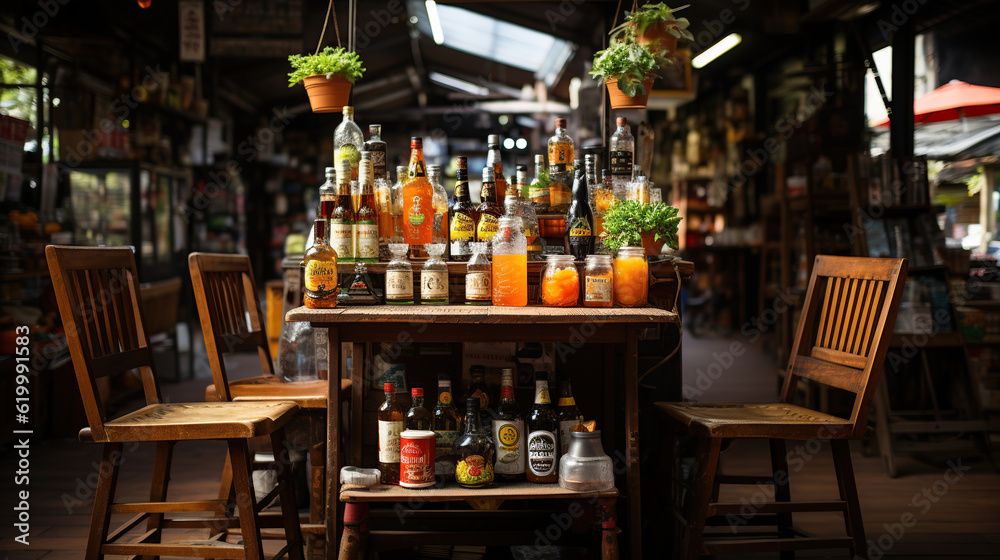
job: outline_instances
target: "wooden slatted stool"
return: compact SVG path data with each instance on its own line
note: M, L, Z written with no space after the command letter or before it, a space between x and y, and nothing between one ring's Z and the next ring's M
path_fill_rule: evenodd
M294 560L303 559L302 542L288 463L280 464L281 453L276 453L279 483L264 499L256 501L250 471L249 439L268 435L275 450L284 449L284 427L300 408L291 402L243 403L163 403L143 318L133 251L129 247L99 248L48 246L45 252L89 425L80 432L80 439L104 444L86 553L87 560L101 559L106 555L128 555L263 559L259 511L279 497L286 544L275 558L285 555ZM177 441L226 440L229 450L238 516L231 515L233 507L225 500L166 502L172 455ZM156 449L149 502L114 503L124 442L156 442ZM146 403L138 410L110 420L97 385L99 378L138 369ZM162 543L163 529L210 529L211 541L192 544ZM207 512L216 516L191 519L166 519L165 513ZM109 534L111 515L129 513L138 514ZM242 544L230 544L224 541L230 527L241 528ZM145 521L145 532L128 542L119 542Z
M849 548L853 557L867 558L867 548L848 442L866 436L869 407L880 378L906 276L906 260L817 256L814 264L779 403L752 404L656 403L657 409L665 415L671 432L667 452L673 456L677 432L693 436L696 441L695 468L688 486L676 475L670 487L674 505L689 504L686 512L676 512L685 527L683 558L694 559L702 555L780 550L782 558L793 558L795 549ZM840 497L837 501L791 502L786 440L831 442ZM763 438L769 439L772 471L768 476L727 476L716 473L724 439ZM799 378L855 393L850 418L841 418L792 404ZM818 512L822 511L843 512L848 537L838 538L794 537L791 512ZM719 503L719 484L773 484L775 501L746 507L743 502ZM741 525L777 526L779 538L746 538L734 530ZM729 523L735 535L704 534L705 526ZM678 464L672 457L667 464Z

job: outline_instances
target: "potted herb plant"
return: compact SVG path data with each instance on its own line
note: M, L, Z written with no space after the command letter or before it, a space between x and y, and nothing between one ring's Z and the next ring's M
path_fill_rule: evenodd
M608 48L595 53L591 76L604 81L608 89L612 109L645 108L656 70L669 62L654 46L635 42L634 30L625 29L625 37L613 38Z
M622 32L627 26L635 29L637 43L655 45L658 50L669 52L676 51L678 39L683 38L693 42L695 36L688 30L690 23L685 17L677 18L674 14L690 5L685 5L672 9L663 2L656 4L645 4L638 10L631 12L626 12L626 21L611 31L612 35Z
M678 215L678 209L663 203L643 203L632 200L624 200L614 203L604 217L603 225L604 233L601 240L605 248L612 252L626 246L643 246L646 255L654 256L659 254L664 243L674 250L678 249L678 225L682 218Z
M291 55L287 58L294 71L289 73L289 88L301 81L304 83L314 113L340 112L349 101L350 91L354 82L363 75L365 68L358 54L340 47L327 47L311 55Z

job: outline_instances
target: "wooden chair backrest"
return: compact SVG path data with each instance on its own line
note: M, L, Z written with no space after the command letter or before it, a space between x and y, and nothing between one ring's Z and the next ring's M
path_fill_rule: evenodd
M193 289L217 395L224 401L232 400L225 366L224 355L231 352L257 350L260 358L262 372L266 375L274 375L274 369L266 334L264 317L262 312L249 258L243 255L192 253L188 259Z
M107 420L107 408L98 389L98 379L134 369L139 369L146 404L161 403L160 391L153 369L153 358L143 320L134 255L130 247L97 248L56 246L46 246L46 257L91 433L95 441L108 441L103 425Z
M850 437L861 437L865 431L870 402L876 389L893 330L907 271L907 263L904 259L816 256L807 291L781 397L782 402L791 402L799 379L804 378L856 394L850 419L854 426Z

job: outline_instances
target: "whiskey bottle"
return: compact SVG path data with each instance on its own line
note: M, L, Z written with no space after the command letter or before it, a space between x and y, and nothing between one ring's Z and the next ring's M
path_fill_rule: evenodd
M312 309L335 308L337 303L338 285L337 263L339 254L326 242L326 219L319 218L314 221L314 244L306 252L303 258L305 291L303 301L305 306Z

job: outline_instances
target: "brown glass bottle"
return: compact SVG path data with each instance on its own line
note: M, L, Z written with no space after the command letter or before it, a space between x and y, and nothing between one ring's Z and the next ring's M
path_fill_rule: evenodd
M350 161L345 159L338 163L336 172L337 178L337 193L335 205L330 217L329 230L330 245L337 251L341 262L354 262L356 245L355 238L355 216L351 196L351 188L350 181L351 165Z
M440 461L444 458L453 458L453 444L459 435L460 419L459 414L453 402L451 382L445 374L440 374L438 381L438 399L434 410L432 423L435 434L435 448L436 460Z
M336 205L336 199L337 193L335 168L326 166L325 171L326 182L319 188L320 200L319 212L318 217L324 219L329 220Z
M356 262L378 262L379 254L379 228L378 223L379 217L375 202L373 169L370 158L363 157L359 166L359 180L361 184L361 191L360 202L355 211Z
M314 245L307 250L303 258L305 292L303 296L304 305L310 309L333 308L337 305L338 285L337 265L338 259L338 254L326 241L326 219L319 218L314 221Z
M559 423L560 454L565 454L568 450L570 439L570 434L572 427L584 421L584 418L575 401L572 391L571 381L568 373L560 381L560 396L558 401L557 416Z
M492 200L497 206L502 207L507 188L507 183L503 175L502 160L499 135L488 135L488 145L487 166L493 170L496 184L496 188L493 194Z
M491 243L499 227L499 219L503 214L503 209L496 201L496 193L497 187L494 181L494 170L488 166L483 168L483 181L480 198L481 202L477 210L478 218L476 232L476 241Z
M494 460L494 450L491 439L480 423L478 413L480 402L479 398L469 397L466 402L466 415L467 419L464 432L455 442L453 447L457 462L456 463L455 479L462 487L476 488L492 485L494 476L493 466Z
M496 450L495 475L497 480L505 482L516 482L525 480L526 450L525 442L526 436L524 418L514 398L513 383L513 370L505 367L502 371L501 393L500 400L495 417L492 422L493 428L492 436Z
M472 256L469 244L476 241L476 231L478 219L478 212L476 207L471 201L468 182L467 158L459 155L456 173L456 183L453 204L451 209L450 240L450 252L452 260L461 261L467 261Z
M406 415L406 430L431 430L433 417L431 413L424 406L424 392L422 388L411 388L412 404Z
M380 474L380 482L384 484L398 484L400 471L400 435L405 425L403 409L396 399L395 384L391 383L384 383L385 401L378 410L378 458Z
M529 482L542 483L554 483L558 481L559 438L559 427L556 411L552 408L548 387L548 380L547 373L539 371L535 375L535 400L527 421L527 462L526 477Z

